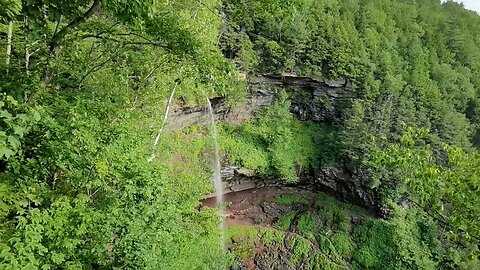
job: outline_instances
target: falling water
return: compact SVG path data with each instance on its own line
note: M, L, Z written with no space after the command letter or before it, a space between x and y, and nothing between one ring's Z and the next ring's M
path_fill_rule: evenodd
M207 102L210 115L213 134L214 144L214 153L213 172L214 170L213 178L216 196L216 202L219 207L219 211L218 213L221 218L221 221L219 225L220 229L221 239L221 245L224 250L224 233L225 235L224 228L224 212L222 207L223 199L223 188L220 171L221 169L219 153L218 136L217 128L216 127L214 114L210 100L209 100L207 96Z

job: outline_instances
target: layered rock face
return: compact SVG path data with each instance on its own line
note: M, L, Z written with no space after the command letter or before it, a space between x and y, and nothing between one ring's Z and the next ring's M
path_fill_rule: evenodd
M266 75L248 78L249 93L245 104L234 109L227 105L222 97L215 98L211 100L216 120L236 124L244 123L260 109L273 104L280 90L286 90L290 95L291 111L300 121L310 121L331 124L339 123L341 119L341 112L343 104L353 98L351 82L345 79L330 80L293 76L275 76ZM311 190L320 190L331 194L341 200L347 201L369 209L381 216L384 216L377 192L366 186L364 176L350 171L346 168L328 167L312 171L304 172L298 185L304 186ZM224 182L224 193L228 193L260 188L291 185L281 180L255 174L242 168L227 165L222 168L222 178ZM172 111L167 129L174 131L193 125L208 125L211 121L210 116L204 107L175 107Z
M320 191L325 192L334 196L340 200L345 201L367 208L380 217L385 218L388 214L382 206L379 195L376 190L369 188L367 184L368 180L367 176L359 172L349 172L347 168L341 167L326 167L319 169L303 172L298 183L288 183L280 179L257 175L250 171L234 166L225 166L222 170L222 178L224 181L224 194L239 192L252 189L261 189L267 187L298 187L313 191ZM212 197L216 194L212 194L206 197Z
M315 189L331 194L340 200L349 202L363 207L369 209L379 217L386 218L388 214L382 204L377 190L369 188L366 182L368 182L367 176L363 175L358 172L348 172L347 168L327 167L313 171L305 176L303 181Z
M341 104L351 97L352 87L350 82L345 79L335 80L311 79L313 78L290 76L265 76L250 77L247 82L249 90L245 104L234 109L227 105L224 98L218 97L210 100L217 120L233 123L242 123L249 119L259 109L273 104L280 89L287 89L291 94L291 112L304 122L308 120L319 122L333 123L338 120ZM171 131L178 130L193 125L209 125L210 117L205 107L173 107L169 117L170 119L166 129Z

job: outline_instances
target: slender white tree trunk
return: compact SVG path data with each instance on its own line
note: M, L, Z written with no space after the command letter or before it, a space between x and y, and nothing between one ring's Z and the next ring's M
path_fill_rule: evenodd
M159 141L160 141L161 135L165 126L167 122L169 111L173 101L176 89L180 82L179 80L176 80L173 88L169 98L166 105L165 112L162 124L153 144L151 156L148 158L148 162L151 162L155 157L155 153L156 147ZM182 76L183 70L183 65L180 69L179 74L179 78L183 77ZM150 73L149 76L151 75Z
M169 98L167 103L163 120L161 127L155 140L152 149L152 153L150 157L148 158L148 162L151 162L155 157L155 153L156 147L159 141L163 130L165 126L167 121L170 108L174 97L175 91L178 85L178 82L175 82L175 84Z
M25 70L27 75L29 75L29 62L30 56L28 48L28 46L26 46L25 49Z
M6 60L6 65L8 66L10 62L11 51L12 43L13 25L13 21L10 21L8 29L7 45Z

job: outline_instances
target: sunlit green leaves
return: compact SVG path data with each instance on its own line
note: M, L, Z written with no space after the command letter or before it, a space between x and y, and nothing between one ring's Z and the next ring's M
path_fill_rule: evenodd
M18 14L21 10L22 6L22 4L21 0L1 0L0 2L0 6L2 6L2 11L0 11L0 22L5 22L14 18L14 16Z
M40 119L40 115L37 111L31 110L30 112L25 110L25 106L19 104L15 99L10 96L7 96L3 94L0 101L0 158L8 159L20 149L21 143L20 141L26 133L29 126Z
M469 153L458 147L442 144L440 150L438 146L426 145L422 146L418 143L427 136L426 130L408 128L406 132L402 135L398 144L392 144L385 150L376 149L371 156L372 165L377 167L377 171L383 175L383 181L390 181L390 179L398 179L406 186L403 192L407 194L412 193L412 198L438 218L450 224L457 234L463 235L468 238L472 236L478 237L480 230L480 220L478 216L480 209L480 201L477 194L480 181L480 173L478 169L480 165L480 156L477 152Z

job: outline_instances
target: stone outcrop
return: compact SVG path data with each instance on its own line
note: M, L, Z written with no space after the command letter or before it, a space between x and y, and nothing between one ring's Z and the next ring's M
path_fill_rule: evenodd
M221 170L221 177L224 184L223 190L223 194L227 194L237 192L254 189L259 189L267 187L280 187L297 186L297 184L292 184L285 181L281 179L259 175L249 170L235 166L224 166ZM205 198L215 197L215 193L205 195Z
M224 182L224 194L239 192L254 189L261 189L267 187L298 187L313 191L320 191L328 193L340 200L354 204L368 209L380 217L386 218L388 214L382 206L378 192L374 189L369 188L366 182L367 177L362 175L348 172L347 168L335 167L326 167L305 172L300 177L301 181L297 183L290 183L280 179L257 175L250 171L234 166L227 166L222 169L222 178ZM210 194L205 198L214 197L216 194Z
M352 85L347 79L333 80L314 79L305 77L285 76L275 76L263 75L265 76L250 77L247 82L249 90L245 104L236 108L232 108L226 104L224 98L220 97L210 99L216 119L231 123L242 123L249 119L258 109L273 104L276 99L279 89L287 89L291 95L291 110L300 120L304 121L308 120L331 123L337 121L339 115L342 102L351 98ZM209 125L210 117L205 107L185 107L177 106L172 108L166 130L179 130L192 125Z
M304 176L303 180L306 184L311 185L313 189L319 190L330 194L343 201L349 202L371 210L373 212L379 216L385 218L388 214L382 206L379 194L376 189L372 189L367 186L366 177L359 174L352 173L348 173L345 168L333 167L326 167L314 171Z
M278 77L274 76L263 76L259 77L250 78L250 88L254 91L267 93L276 87L280 87L289 91L291 96L291 104L290 111L302 121L310 121L332 123L336 122L340 119L340 114L343 103L349 100L352 96L352 87L351 82L345 79L333 80L318 79L305 77L289 76Z

